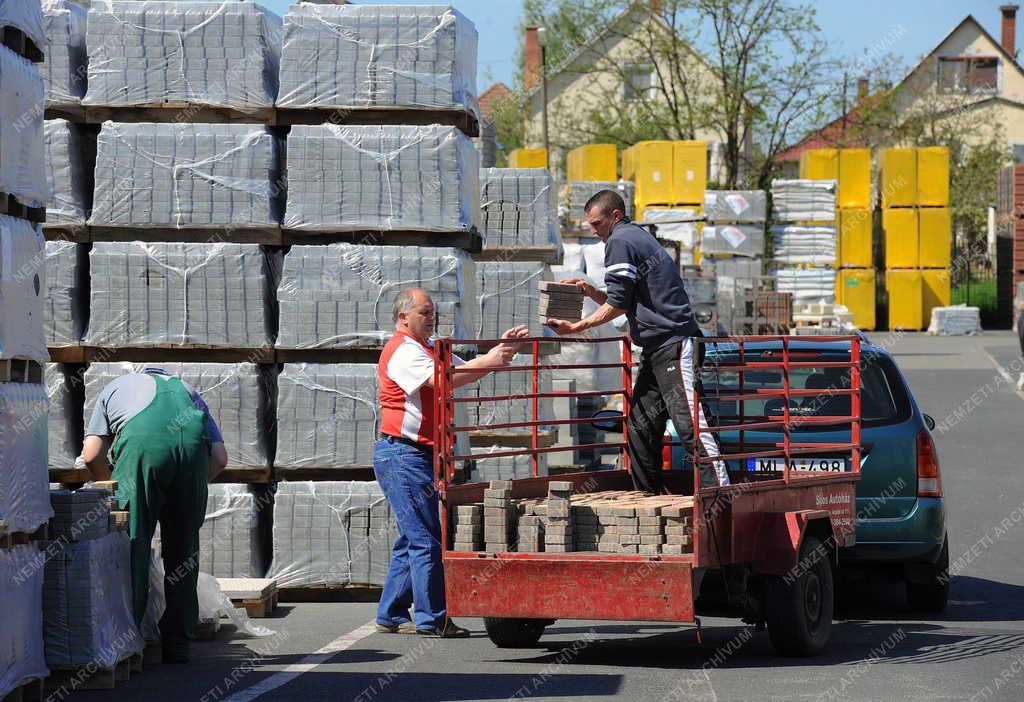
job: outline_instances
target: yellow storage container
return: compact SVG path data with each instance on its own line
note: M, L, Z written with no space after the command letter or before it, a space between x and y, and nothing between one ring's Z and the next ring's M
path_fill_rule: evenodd
M704 193L707 188L708 152L706 141L674 141L673 146L673 197L669 202L674 204L685 203L697 204L703 203Z
M509 167L514 168L548 168L547 153L545 149L520 148L514 150L509 153L508 158Z
M569 181L617 181L617 148L615 144L588 144L572 150L567 154L567 175Z
M869 149L863 148L840 149L838 157L838 198L837 207L844 208L871 208L871 153Z
M951 264L951 257L952 239L950 210L945 207L923 207L918 209L919 229L919 261L918 265L922 268L935 268L948 269Z
M949 188L950 172L948 147L922 147L917 150L917 171L918 205L925 207L946 207L949 203Z
M922 270L922 286L923 320L925 327L930 324L932 308L943 307L951 305L951 282L948 270Z
M885 265L886 269L895 268L917 268L919 264L919 239L918 210L914 208L891 208L883 210L883 227L885 239Z
M872 211L867 208L845 208L839 210L839 265L844 267L863 268L873 268L872 233L873 228Z
M634 147L627 147L622 150L620 159L620 166L621 176L623 180L634 180L635 174L635 164L633 156L633 151Z
M886 275L886 282L888 297L888 307L889 329L920 330L924 327L922 272L918 270L887 270Z
M896 207L912 207L917 205L917 150L912 148L890 148L881 150L878 160L878 166L880 173L878 181L882 205L883 208Z
M875 314L876 282L876 277L874 269L842 269L836 279L836 299L838 304L845 305L853 315L855 324L862 330L874 330L876 322Z
M642 141L630 147L629 164L635 186L635 208L639 210L653 204L671 204L675 202L672 191L673 171L673 141Z
M840 174L838 149L812 149L801 152L799 166L799 175L800 179L824 180L838 180Z

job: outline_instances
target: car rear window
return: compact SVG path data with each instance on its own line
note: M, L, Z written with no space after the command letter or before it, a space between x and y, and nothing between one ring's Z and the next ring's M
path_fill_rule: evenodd
M902 421L909 416L909 404L897 373L888 360L877 356L864 356L861 372L861 413L864 424L887 424ZM796 368L789 371L790 385L793 390L818 390L821 394L809 397L790 398L790 415L794 417L848 416L851 411L851 396L831 392L850 388L850 368ZM702 381L705 394L710 395L722 391L739 392L739 372L715 368L714 360L709 358L702 370ZM781 370L768 369L745 373L744 393L759 389L783 389L783 375ZM784 404L782 397L744 401L744 416L748 418L757 416L778 417L783 416ZM738 416L738 402L727 400L708 400L708 409L716 418L727 421Z

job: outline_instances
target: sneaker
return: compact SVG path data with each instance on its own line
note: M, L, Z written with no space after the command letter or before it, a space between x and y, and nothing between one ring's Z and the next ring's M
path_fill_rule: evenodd
M441 628L437 627L425 629L417 629L416 632L419 635L430 636L442 638L465 638L470 636L470 631L457 625L451 620L447 620L445 627Z
M376 623L376 631L379 633L406 634L415 634L417 631L414 623L410 621L406 621L399 624L388 624Z

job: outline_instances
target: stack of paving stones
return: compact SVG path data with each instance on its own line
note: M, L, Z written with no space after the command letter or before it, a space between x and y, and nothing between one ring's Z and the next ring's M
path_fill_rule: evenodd
M556 212L555 193L550 172L543 168L518 169L514 168L486 168L480 170L480 193L482 224L484 235L484 248L557 247L560 243Z
M61 488L50 490L50 501L55 513L50 522L49 533L51 539L72 542L100 538L109 533L111 495L106 490L83 488L73 491Z
M533 514L523 514L518 518L517 535L518 539L516 550L520 552L541 552L545 550L545 525L544 520L541 516Z
M539 281L540 299L538 310L539 320L543 323L550 318L571 321L579 321L582 315L583 305L583 294L579 287L573 284L566 284L549 281Z
M511 481L505 480L494 480L489 483L489 488L484 491L484 527L483 534L486 553L509 552L514 545L516 536L515 527L516 509L511 498Z
M661 508L661 516L664 541L660 551L665 554L678 554L691 553L693 549L693 508L686 506L667 506Z
M86 35L87 11L70 0L43 0L42 6L44 29L48 42L41 70L47 86L46 105L77 104L85 94L86 64Z
M85 159L85 142L79 126L62 119L51 119L44 122L45 156L45 171L50 196L46 204L46 220L48 224L83 225L87 216L87 199L88 179L91 175Z
M199 532L200 571L217 577L236 578L262 578L265 572L264 553L260 529L260 511L269 501L266 497L265 486L237 484L210 484L208 490L205 521Z
M574 531L570 503L573 487L571 482L561 481L551 481L548 486L548 498L544 507L544 552L562 553L574 551Z
M453 530L453 550L469 552L479 551L483 549L483 536L484 506L477 504L457 505L452 512L451 518Z

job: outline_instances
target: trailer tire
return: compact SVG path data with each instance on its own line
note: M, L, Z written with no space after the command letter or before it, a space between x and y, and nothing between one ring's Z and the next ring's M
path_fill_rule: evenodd
M766 617L770 639L776 651L787 656L814 656L823 649L829 638L833 616L835 588L832 569L821 541L816 537L807 535L801 547L799 565L795 575L774 576L767 579Z
M511 618L484 618L486 633L494 645L500 648L527 648L536 645L541 637L548 622L544 620Z
M947 606L949 595L949 566L948 537L946 537L938 560L935 565L934 572L929 581L924 583L906 582L906 596L908 605L911 610L934 614L942 613Z

